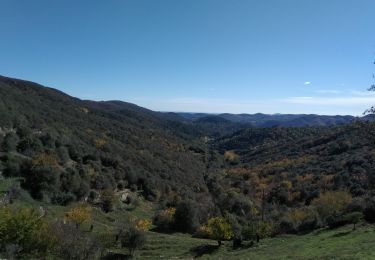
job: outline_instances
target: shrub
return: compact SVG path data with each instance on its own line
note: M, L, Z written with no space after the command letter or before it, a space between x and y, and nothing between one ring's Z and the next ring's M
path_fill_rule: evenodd
M207 225L207 226L203 228L206 229L209 237L210 238L218 241L218 245L220 246L222 240L228 240L232 239L234 235L231 224L224 218L222 217L215 217L208 220Z
M9 133L5 136L2 144L2 148L4 152L8 152L15 151L17 147L17 145L19 141L19 136L18 138L17 134L10 132L12 133Z
M60 171L58 168L50 166L35 166L28 171L24 173L25 181L23 184L25 188L29 190L31 194L34 198L50 202L57 193L59 188L59 181Z
M338 215L342 213L343 213L347 206L351 203L352 199L351 195L347 192L343 191L330 191L322 194L317 198L312 201L311 205L315 207L320 217L323 222L329 217L334 215Z
M316 218L316 214L314 210L310 208L304 207L306 208L300 208L291 210L290 212L286 213L282 220L280 224L281 231L288 233L296 233L309 231L313 230L316 226L317 225Z
M360 212L353 212L339 216L331 216L327 218L327 223L330 229L331 228L335 228L349 224L353 224L353 230L357 229L356 228L356 224L363 218L363 214Z
M37 138L32 136L27 136L29 137L24 138L19 142L17 146L17 150L21 153L31 156L35 154L35 153L39 153L43 151L43 145L41 141Z
M201 238L209 238L210 234L210 233L209 229L207 225L203 225L199 227L194 234L194 237Z
M119 236L121 247L123 247L128 248L130 255L133 256L134 254L136 249L143 247L146 242L146 236L145 232L139 229L135 228L129 228L129 229L121 231Z
M345 217L348 221L348 222L353 224L353 230L357 229L356 228L356 224L358 224L363 217L363 216L362 212L351 212L353 213L349 213L345 215Z
M0 210L0 251L5 250L7 246L12 245L16 246L18 249L16 253L17 257L29 255L44 256L56 246L56 239L47 222L34 209L24 208L15 210L7 207L2 207Z
M63 222L59 221L52 225L54 234L56 235L58 243L56 248L55 253L59 258L66 259L75 259L79 260L90 259L98 259L98 255L102 252L102 245L98 239L89 233L77 229L75 225L71 223L64 224Z
M191 201L182 201L177 205L176 210L174 217L174 227L176 231L185 232L191 233L195 231L199 225L197 214L197 205L196 205Z
M65 218L66 220L75 224L77 228L83 224L88 222L91 221L91 210L87 205L82 204L72 208L67 212L66 211Z
M101 201L101 205L104 212L109 212L114 210L114 206L115 206L116 199L115 195L113 191L109 189L107 189L102 191L100 197Z
M4 169L3 171L5 176L9 177L20 176L21 176L21 174L26 165L26 163L25 159L24 159L19 156L15 155L11 153L8 153L5 157Z
M88 201L92 203L96 201L95 200L99 197L99 194L94 190L90 190L88 197Z
M271 236L273 232L273 225L271 222L261 221L255 221L251 222L243 228L243 232L242 232L245 239L249 239L250 240L257 238L257 239L264 238Z
M231 165L235 165L239 163L239 158L237 154L233 151L226 151L224 154L224 156L225 160L231 164Z
M136 228L143 231L148 231L150 229L151 225L151 221L147 219L141 219L136 221Z
M153 220L154 225L157 227L157 230L166 232L171 230L173 227L175 214L176 212L176 208L171 207L164 210L157 212Z
M373 197L368 200L365 207L363 211L364 217L365 220L370 223L375 223L375 198Z

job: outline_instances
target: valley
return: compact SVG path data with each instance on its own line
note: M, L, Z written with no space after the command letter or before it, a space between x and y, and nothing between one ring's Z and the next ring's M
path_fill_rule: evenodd
M113 259L135 256L140 259L189 259L195 257L206 259L330 259L339 254L344 259L372 259L371 249L375 207L375 126L370 116L359 118L347 116L287 115L256 115L169 113L156 112L125 102L80 100L54 89L27 81L0 76L0 178L0 228L1 256L64 258L64 253L73 246L68 243L70 234L76 234L76 246L70 259L104 258ZM37 230L28 230L27 219L41 221ZM21 228L26 235L26 239L11 235L10 231ZM48 241L34 239L45 235L45 229L51 237ZM22 226L17 226L12 218L24 221ZM39 246L30 248L30 242Z

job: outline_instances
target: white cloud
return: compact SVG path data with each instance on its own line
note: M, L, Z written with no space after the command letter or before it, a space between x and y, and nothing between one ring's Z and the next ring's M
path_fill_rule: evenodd
M304 81L304 85L310 85L312 83L310 81L306 81L305 83Z

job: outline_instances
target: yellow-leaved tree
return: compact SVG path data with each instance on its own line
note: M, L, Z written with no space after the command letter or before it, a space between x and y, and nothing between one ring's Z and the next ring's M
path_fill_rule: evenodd
M312 201L311 205L315 207L318 213L322 220L326 219L331 216L342 213L349 204L351 203L352 199L351 194L345 191L329 191L324 193L323 193L317 198Z
M69 221L75 224L78 229L82 224L89 222L90 220L91 222L91 210L89 206L84 204L82 204L72 208L67 212L66 211L65 217L66 221Z
M137 220L135 224L136 228L143 231L147 231L151 228L151 224L152 224L150 220L146 219L140 219L138 220Z
M210 219L209 219L205 228L207 231L209 238L213 239L218 241L218 245L221 246L222 242L222 240L228 240L232 239L234 235L231 224L224 218L222 217L215 217Z

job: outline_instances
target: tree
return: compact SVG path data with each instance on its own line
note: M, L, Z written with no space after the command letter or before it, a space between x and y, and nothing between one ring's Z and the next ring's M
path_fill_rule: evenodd
M4 207L0 209L0 251L5 250L5 248L11 245L18 248L15 253L17 258L22 256L31 255L40 256L38 257L46 256L49 251L53 249L56 245L57 240L49 225L44 219L36 210L28 208L14 209Z
M311 205L315 207L318 213L321 218L321 220L325 221L328 217L342 213L349 204L351 203L352 199L350 193L343 191L330 191L322 194L317 198L312 201Z
M53 232L57 238L58 243L55 252L59 258L64 259L80 260L93 259L99 259L99 254L103 252L103 245L112 243L107 237L106 243L104 243L90 233L77 229L75 225L71 223L66 223L65 225L62 221L58 221L52 224Z
M292 210L285 214L280 224L281 229L285 232L294 233L310 231L316 228L318 223L317 220L317 214L316 210L312 207L303 207L301 208L292 209Z
M176 208L170 207L171 208L167 208L164 210L157 212L153 219L153 223L157 228L160 231L169 231L172 229L174 222L176 210Z
M375 197L372 197L367 200L366 205L363 211L364 217L365 220L370 223L375 223Z
M106 213L114 210L115 203L116 199L115 195L113 191L109 189L105 189L107 190L103 190L100 195L102 207L103 211L106 212Z
M347 214L345 217L349 222L353 224L353 230L356 230L356 224L358 224L363 217L363 216L362 212L354 212Z
M50 202L57 193L59 188L59 178L61 171L57 167L45 166L37 166L32 168L24 173L25 181L22 185L29 190L31 194L34 198Z
M66 220L74 223L75 224L77 229L84 223L86 223L90 221L91 219L91 210L87 205L81 204L81 205L74 207L68 211L65 215L66 216Z
M23 186L28 189L33 197L42 200L49 202L55 197L58 192L60 185L60 178L61 170L56 159L53 155L43 153L38 155L33 159L28 167L23 171L23 175L25 179Z
M363 114L365 115L366 114L375 114L375 106L371 106L370 108L365 110ZM371 87L366 90L370 91L375 91L375 84L373 84L370 86ZM373 74L373 79L375 79L375 74ZM375 65L375 62L374 63Z
M260 239L268 237L272 234L273 230L273 226L271 222L261 221L251 221L243 230L243 234L246 239L256 239L258 243Z
M140 219L136 221L136 228L140 230L147 231L151 228L151 221L147 219Z
M18 142L19 142L19 138L17 134L12 132L9 132L5 137L3 141L2 146L3 151L7 152L11 152L16 150Z
M197 214L197 205L191 201L182 201L177 205L175 214L174 215L174 225L176 230L182 232L194 232L199 225Z
M143 247L146 242L146 236L145 232L137 228L132 227L128 229L120 231L120 233L119 237L121 246L124 247L128 248L130 255L133 256L135 252L135 250L140 248Z
M232 239L234 235L231 224L224 218L222 217L215 217L210 219L209 219L207 223L207 230L209 237L210 238L218 241L218 245L221 246L222 242L222 240L228 240Z

